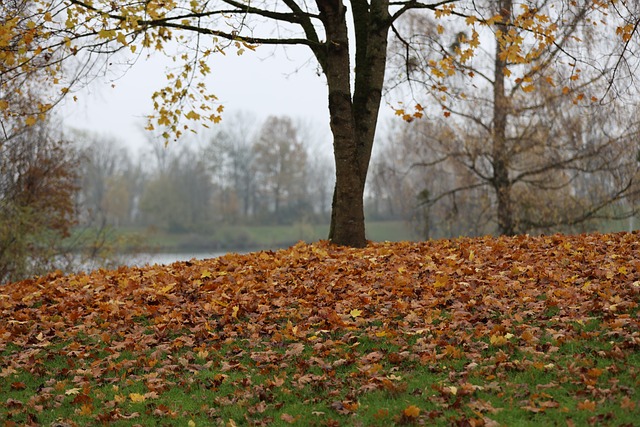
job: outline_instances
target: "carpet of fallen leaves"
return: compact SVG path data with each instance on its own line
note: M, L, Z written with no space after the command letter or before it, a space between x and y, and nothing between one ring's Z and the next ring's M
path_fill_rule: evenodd
M26 385L10 380L0 390L0 407L7 414L31 413L32 424L37 425L38 411L63 402L105 424L126 417L117 398L101 407L90 389L105 380L118 387L123 367L118 356L125 352L131 355L127 372L146 386L124 398L132 401L156 398L170 389L163 383L202 369L218 370L211 382L222 381L231 372L259 368L274 375L268 384L242 383L258 397L243 423L258 424L265 406L278 404L262 398L269 388L282 386L285 379L277 374L282 365L297 372L285 380L292 385L321 383L329 406L339 414L356 414L358 397L372 390L394 388L393 365L435 369L442 360L461 359L461 371L450 375L448 386L423 385L444 407L464 403L479 416L458 425L490 425L491 405L473 397L475 389L467 380L470 371L498 390L503 372L526 369L553 370L573 386L578 408L589 410L615 394L623 410L638 411L637 390L615 386L616 370L623 369L638 382L638 366L624 362L640 350L640 234L604 234L465 238L414 243L373 243L363 249L336 247L326 242L300 243L288 249L181 262L165 266L136 267L68 276L53 274L0 287L0 380L25 372L42 377L42 384L28 400L11 398ZM561 345L595 339L609 344L595 356L620 362L610 367L592 367L577 360L558 367L553 355ZM523 395L515 404L535 414L560 404L539 396ZM437 416L411 404L394 420L425 424ZM44 368L42 359L56 357L71 359L53 373ZM335 371L345 365L356 365L359 373L344 381ZM161 404L152 411L159 417L176 417L175 411ZM353 389L332 400L330 390L349 386ZM375 342L393 342L395 351L375 349ZM294 417L282 413L276 422L296 422ZM601 385L597 380L605 371L613 380ZM358 341L369 340L367 351L357 351ZM234 395L210 405L234 404ZM225 359L214 359L215 351L225 348ZM55 398L63 392L74 401ZM585 327L596 320L597 328Z

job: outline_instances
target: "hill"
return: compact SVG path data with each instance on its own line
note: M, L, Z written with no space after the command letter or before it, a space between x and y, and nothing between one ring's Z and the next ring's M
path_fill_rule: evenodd
M429 425L491 426L502 425L631 425L638 420L640 400L640 243L638 234L605 234L466 238L415 243L374 243L363 249L336 247L324 242L300 243L288 249L145 267L121 268L71 276L54 274L0 287L0 415L6 425L75 425L98 424L131 425Z

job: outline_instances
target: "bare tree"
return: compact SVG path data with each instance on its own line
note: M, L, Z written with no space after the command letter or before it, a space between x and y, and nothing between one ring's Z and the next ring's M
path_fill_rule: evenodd
M256 178L252 169L254 154L252 146L255 130L249 123L256 123L256 118L252 115L245 113L236 113L224 121L213 135L206 149L205 155L218 193L213 206L219 214L218 221L228 221L234 223L247 219L254 214L256 199Z
M525 5L525 13L515 16L511 0L475 5L494 19L492 35L495 49L484 53L494 66L488 67L478 58L470 58L466 46L482 35L470 37L449 30L453 43L447 48L435 34L428 34L410 46L423 46L423 50L404 51L402 62L414 87L421 88L440 103L449 129L423 141L432 147L433 156L424 161L433 171L438 159L455 168L464 179L456 185L449 185L439 192L431 192L423 202L432 204L446 198L452 201L461 192L475 191L483 185L491 188L496 223L499 233L512 234L564 224L573 225L602 215L625 216L634 213L614 211L611 207L627 196L632 188L637 162L623 152L634 149L632 142L638 131L634 117L626 117L620 121L604 112L621 107L622 99L609 98L610 106L598 104L596 94L604 93L605 72L594 68L582 69L576 64L585 58L584 43L575 41L591 34L587 24L593 6L587 4L558 13L547 11L561 29L553 34L538 34L546 41L543 45L531 40L528 32L521 29L521 22L550 7L546 2ZM596 176L604 184L587 199L578 199L572 186L582 180L594 181ZM426 52L437 52L443 59L436 65L426 58ZM419 26L422 21L415 16L408 26ZM528 48L513 49L513 44L528 44ZM520 49L528 54L523 58ZM406 68L411 61L414 68Z
M141 166L132 160L132 154L118 141L108 137L101 137L82 132L73 134L82 156L80 190L78 196L78 203L81 207L80 216L80 221L84 224L95 226L110 225L131 225L134 221L144 178Z
M306 189L307 179L307 154L305 148L298 137L296 129L291 119L287 117L272 117L267 118L252 147L254 154L254 170L256 174L258 188L265 198L267 211L272 212L274 219L279 222L289 222L292 216L298 215L307 208L305 199L308 193Z
M212 198L213 194L213 185L208 167L201 154L189 148L184 149L169 156L166 171L158 171L147 178L140 200L140 213L142 222L168 231L177 232L192 231L204 228L213 218Z

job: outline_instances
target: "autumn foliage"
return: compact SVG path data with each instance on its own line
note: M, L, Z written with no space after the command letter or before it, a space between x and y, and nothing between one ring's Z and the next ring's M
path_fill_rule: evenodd
M0 416L18 419L26 413L36 421L47 408L66 405L76 409L69 418L107 423L133 416L127 405L147 404L147 415L168 421L202 416L235 426L219 416L222 407L238 404L249 424L296 423L299 416L277 411L285 404L273 398L274 389L305 402L304 410L322 425L351 425L362 411L371 411L375 420L407 424L496 425L502 409L490 397L504 398L503 405L516 407L531 415L553 411L587 413L591 424L606 420L617 426L615 413L598 414L596 409L606 403L630 412L637 411L638 392L615 379L623 373L638 381L640 274L640 244L637 233L607 234L466 238L415 243L373 243L362 249L338 247L322 242L311 244L300 243L288 249L138 268L121 268L71 276L54 274L0 287L0 396ZM195 400L202 389L219 389L234 378L234 390L201 404L198 414L181 412L181 405L153 404L176 387L187 388ZM389 403L404 393L416 400L401 402L401 411L364 406L367 394L383 391ZM530 373L541 373L544 382L530 390L514 383L510 376ZM20 375L35 377L42 385L20 399L13 395L26 391ZM441 375L433 384L411 384L411 378L422 371ZM553 399L552 388L565 389L574 403ZM210 378L188 381L206 371ZM48 360L64 358L52 368ZM117 390L108 395L101 387ZM452 409L457 418L444 414ZM124 391L138 383L136 391Z

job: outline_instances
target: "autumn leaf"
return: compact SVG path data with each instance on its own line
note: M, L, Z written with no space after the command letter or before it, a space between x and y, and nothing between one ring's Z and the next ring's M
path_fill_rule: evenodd
M129 396L129 398L132 402L137 403L143 402L147 399L146 398L144 395L137 393L130 393Z
M620 406L622 409L632 411L636 409L637 404L628 396L624 396L621 401Z
M509 341L513 336L512 334L508 333L509 334L501 335L491 335L490 338L490 343L495 346L502 346L508 343Z
M444 275L437 275L433 286L437 289L440 288L442 288L448 285L449 281L448 277Z
M354 319L360 317L362 313L362 310L356 309L352 309L350 312L350 317L351 315Z
M297 418L293 416L286 413L284 413L280 415L280 419L283 421L284 421L289 424L291 424L295 423L296 419Z
M586 400L577 403L577 409L591 412L595 410L596 408L596 401Z
M407 417L412 418L416 418L419 416L420 412L420 408L414 405L410 405L403 410L403 414Z
M285 354L287 356L297 356L301 355L305 348L303 343L295 343L290 345Z
M83 416L91 416L94 410L93 406L90 404L82 404L78 413L79 414Z

